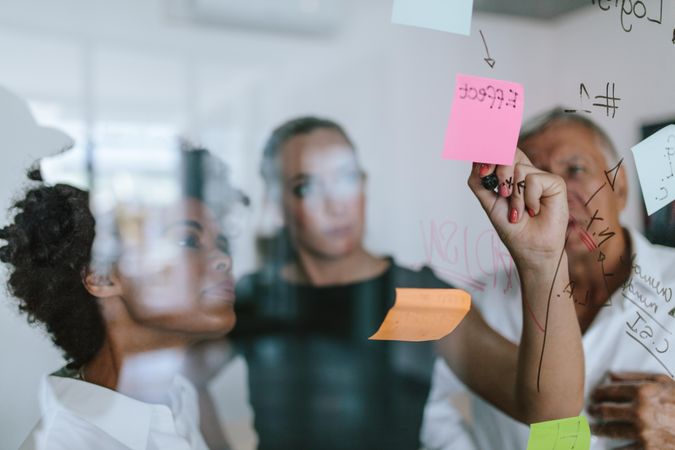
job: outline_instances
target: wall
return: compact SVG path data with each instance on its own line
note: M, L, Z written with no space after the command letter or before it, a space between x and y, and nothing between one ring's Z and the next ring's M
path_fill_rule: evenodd
M629 203L623 216L624 222L643 230L644 210L630 148L642 139L640 129L642 124L675 119L675 95L673 91L673 83L675 72L675 45L673 41L675 22L675 2L663 0L662 24L651 22L646 18L659 19L661 0L646 0L647 14L643 19L627 16L623 18L625 28L633 27L630 32L623 31L621 21L621 3L618 9L610 2L602 2L604 8L611 3L610 11L603 11L596 5L570 15L556 26L556 44L551 54L555 56L555 62L551 90L555 92L557 101L575 108L579 105L579 83L584 82L592 99L595 95L604 94L606 82L615 83L616 96L621 98L615 118L608 118L599 108L591 108L593 112L588 116L603 126L612 138L630 173L630 194Z

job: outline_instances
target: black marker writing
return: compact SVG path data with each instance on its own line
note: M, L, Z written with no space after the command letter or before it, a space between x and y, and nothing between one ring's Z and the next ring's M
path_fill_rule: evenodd
M544 333L538 368L537 379L537 391L540 392L540 388L541 374L545 349L548 327L548 323L550 308L551 299L552 299L553 290L558 274L562 260L569 237L569 232L566 236L560 256L558 261L549 292L548 296L546 312L544 325L543 330Z
M640 312L636 311L637 316L634 323L626 322L627 327L626 334L643 347L668 373L673 378L673 374L670 370L660 358L660 356L669 350L669 342L667 338L662 338L660 342L653 340L654 336L654 330L647 322Z
M596 95L593 99L603 101L600 103L593 103L592 106L600 107L605 110L607 116L609 117L611 111L613 119L619 107L616 103L622 99L615 96L615 83L611 83L611 96L610 93L610 83L607 81L605 93L604 95ZM590 99L590 95L584 83L580 83L579 93L580 99L580 104L583 105L584 101L584 94L589 101ZM565 109L564 112L569 113L576 113L578 109ZM592 111L588 109L582 109L580 110L591 115Z
M631 266L632 272L644 282L652 288L656 294L662 297L666 302L670 302L672 299L672 288L663 286L661 281L654 278L652 275L644 274L642 269L640 265L635 262L636 256L635 253L632 257Z
M637 19L646 19L650 22L661 24L663 15L663 0L621 0L620 13L620 21L621 27L625 32L629 32L633 29L633 24L626 24L631 16ZM597 4L600 9L604 11L610 11L613 2L613 7L619 9L619 0L597 0ZM657 4L659 9L658 16L655 11ZM596 5L596 0L591 0L592 5ZM652 6L649 9L647 5Z
M507 185L509 189L512 189L513 185L512 177L510 177L503 183L506 187Z
M608 183L603 183L591 196L586 202L584 205L586 207L593 199L607 184Z
M586 231L589 231L594 221L604 221L604 218L600 217L599 216L599 209L596 209L588 224L586 228Z
M493 68L496 62L495 60L490 57L489 50L484 36L482 30L479 30L482 40L484 44L487 55L487 57L483 60L491 67L489 68Z
M616 102L622 99L615 96L615 83L612 83L612 91L610 97L609 88L609 81L606 85L605 95L596 95L594 99L605 100L605 103L593 103L593 106L605 107L606 111L606 116L609 117L610 109L612 110L612 118L614 118L618 107Z
M590 100L590 94L589 94L587 89L584 84L585 83L580 83L579 92L580 100L580 104L583 104L583 95L585 94L586 98ZM572 113L577 112L577 110L567 109L563 111L567 112L565 113ZM591 114L591 110L586 109L582 109L582 111L586 113Z
M518 194L520 195L525 189L525 182L526 181L522 180L518 182L517 185Z
M577 301L575 298L575 304L578 304L582 306L586 306L589 302L590 296L590 292L588 289L585 294L584 300L583 304L581 301Z
M658 310L658 304L652 301L649 301L633 284L633 277L629 277L627 281L623 283L622 289L625 294L630 294L630 299L636 301L641 304L641 306L649 310L653 313L656 314Z
M670 135L666 143L665 151L664 155L667 161L666 167L666 171L667 175L660 180L664 183L675 176L673 169L672 157L675 157L675 135ZM662 197L655 197L656 200L660 201L667 200L669 191L665 185L659 188L659 192L663 192Z
M670 174L665 178L670 180L674 175L673 170L673 166L672 162L671 157L675 157L675 135L669 135L666 145L666 153L665 155L668 160L668 165L670 170ZM662 181L666 181L663 178Z
M466 83L464 85L459 87L458 89L460 93L459 98L462 99L474 100L482 103L487 100L486 104L489 104L489 109L502 109L502 106L516 108L519 94L510 88L506 94L502 88L497 88L490 84L484 87L477 88Z
M605 175L609 183L612 190L613 191L614 191L616 180L618 173L623 161L623 157L614 167L607 171L605 171ZM610 177L611 174L611 179Z
M598 235L601 238L605 238L597 244L598 247L602 246L605 242L612 238L616 233L614 231L610 231L609 227L606 227L604 230L600 231ZM595 233L592 234L595 236Z

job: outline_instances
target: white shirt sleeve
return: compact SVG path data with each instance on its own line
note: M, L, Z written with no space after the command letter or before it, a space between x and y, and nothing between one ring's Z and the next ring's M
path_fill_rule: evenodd
M231 362L210 382L208 388L214 403L219 419L232 450L255 450L258 446L258 437L254 427L254 413L249 400L248 379L248 367L243 357L235 356Z
M462 393L468 393L466 388L450 369L442 358L437 358L434 365L431 388L424 411L420 437L423 447L428 450L479 450L472 436L468 425L464 420L462 415L452 403L453 398Z

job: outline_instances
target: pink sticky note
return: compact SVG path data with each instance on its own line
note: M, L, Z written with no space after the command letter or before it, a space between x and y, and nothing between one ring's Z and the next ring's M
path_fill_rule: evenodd
M522 85L511 82L462 74L457 74L455 92L442 158L475 162L512 165L522 120L524 100L524 90Z

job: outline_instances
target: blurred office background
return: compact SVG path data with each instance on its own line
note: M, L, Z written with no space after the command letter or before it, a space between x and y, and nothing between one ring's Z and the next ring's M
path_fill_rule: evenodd
M1 0L0 5L0 84L26 99L39 123L63 129L82 146L89 135L139 146L157 137L184 134L210 148L230 164L234 182L252 198L252 207L237 223L235 270L238 276L256 268L255 236L266 231L262 184L258 170L262 144L272 128L290 117L305 114L326 116L341 122L352 135L368 175L367 245L376 253L394 255L400 263L415 266L432 263L444 279L483 292L503 290L503 279L479 286L472 281L499 268L491 242L483 238L490 228L465 184L470 165L440 159L457 71L524 83L526 99L525 117L557 104L593 111L589 116L608 130L625 160L632 187L624 221L641 230L645 217L629 148L641 139L641 126L674 118L675 45L672 41L675 4L663 1L662 25L632 16L623 20L634 27L629 33L622 30L620 7L603 11L589 1L477 1L470 37L390 24L392 0L170 0ZM40 375L57 369L63 362L47 338L26 324L4 292L0 309L0 352L3 362L0 374L0 448L16 448L38 419L37 390ZM619 108L614 118L578 95L580 82L585 84L591 97L604 94L606 83L614 83ZM660 0L645 1L649 17L658 17ZM483 30L495 67L489 68L479 30ZM0 164L0 177L24 169ZM5 211L13 192L3 192L1 205ZM434 246L430 240L435 228L439 242ZM1 148L0 155L11 154L13 148Z

